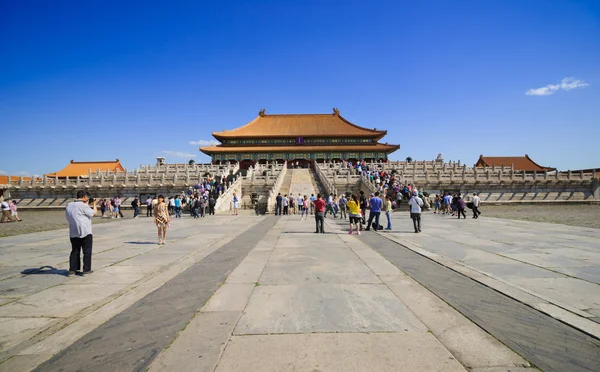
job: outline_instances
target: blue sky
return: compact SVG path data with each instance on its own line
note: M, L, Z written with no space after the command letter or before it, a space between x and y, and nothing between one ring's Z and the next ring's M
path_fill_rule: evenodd
M0 2L0 122L4 140L0 171L9 174L42 174L59 170L71 161L120 159L130 170L142 164L154 164L156 156L166 156L169 162L209 161L191 142L212 140L211 132L238 127L252 120L263 107L270 113L329 113L336 106L344 117L360 126L388 129L388 136L382 141L402 145L391 159L433 159L441 152L444 158L474 165L480 154L492 156L529 155L540 164L565 169L600 167L600 1L505 0L445 1L175 1L22 1Z

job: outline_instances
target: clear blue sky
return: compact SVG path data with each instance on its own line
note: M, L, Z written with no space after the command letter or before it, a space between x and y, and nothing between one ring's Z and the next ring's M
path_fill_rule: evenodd
M473 165L480 154L502 156L529 154L536 162L561 169L600 167L600 1L507 0L441 1L148 1L21 1L0 2L0 126L3 135L0 171L12 174L41 174L59 170L71 160L108 160L118 158L130 169L155 162L155 156L166 156L169 162L209 161L191 141L212 140L211 132L238 127L253 119L262 107L269 113L328 113L336 106L348 120L366 127L388 129L387 142L402 145L391 159L433 159L441 152L444 158Z

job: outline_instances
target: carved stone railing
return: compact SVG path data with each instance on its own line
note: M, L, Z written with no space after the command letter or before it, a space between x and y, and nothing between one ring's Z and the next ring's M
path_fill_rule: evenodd
M315 164L315 173L317 177L318 180L325 189L326 193L328 194L332 194L332 193L337 195L337 191L334 185L321 168L320 164Z
M236 193L239 202L242 198L242 187L243 177L237 175L234 181L230 183L228 183L226 188L219 196L216 202L215 207L215 212L221 212L233 210L233 193Z
M281 188L283 181L287 173L287 161L285 161L281 170L273 186L269 192L269 195L267 201L267 211L273 211L276 203L276 198L278 193Z

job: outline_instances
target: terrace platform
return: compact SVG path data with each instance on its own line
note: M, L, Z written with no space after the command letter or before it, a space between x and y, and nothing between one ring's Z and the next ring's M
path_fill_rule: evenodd
M326 234L314 234L314 220L291 216L218 215L211 218L173 220L166 246L156 246L156 230L150 218L130 219L94 226L93 275L65 277L70 246L65 229L0 239L0 371L51 371L84 369L91 371L279 371L534 371L533 364L543 370L600 371L599 311L600 307L600 230L489 218L460 220L428 213L423 218L423 233L414 235L407 213L393 213L394 231L349 236L344 221L326 219ZM22 270L51 266L37 274L21 274Z

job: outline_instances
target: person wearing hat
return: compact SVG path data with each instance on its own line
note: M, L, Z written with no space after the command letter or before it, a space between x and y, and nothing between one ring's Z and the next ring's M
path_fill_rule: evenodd
M410 212L411 218L413 222L415 233L421 232L421 214L423 203L422 199L418 195L418 191L413 191L412 196L408 203L410 207Z
M86 275L92 273L91 265L92 259L92 247L93 243L92 230L92 218L97 212L97 199L91 199L89 192L81 190L77 192L77 199L67 204L66 209L66 218L69 224L69 233L72 249L70 255L68 276L73 276L80 270L81 264L81 252L83 249L83 271L82 275ZM94 205L90 208L90 202Z

